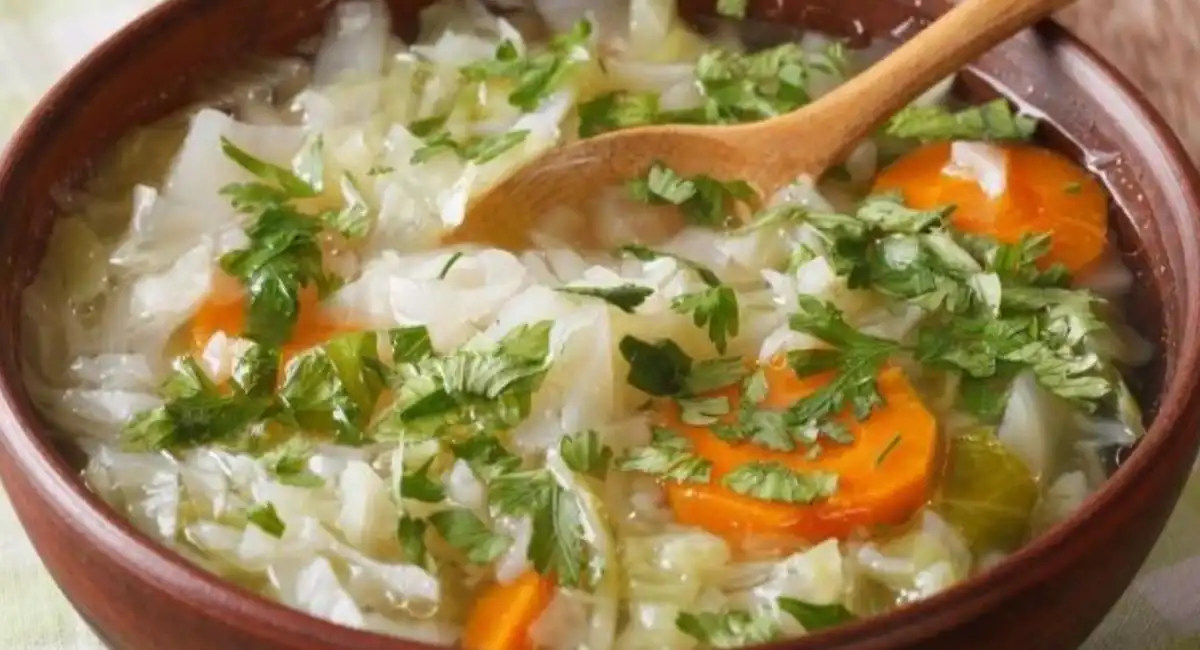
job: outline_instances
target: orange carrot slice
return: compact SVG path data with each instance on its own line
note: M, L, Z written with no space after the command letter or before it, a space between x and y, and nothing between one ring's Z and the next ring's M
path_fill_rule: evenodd
M191 337L194 350L202 351L212 336L218 331L230 336L242 336L246 326L246 303L243 294L234 293L209 298L200 308L191 321ZM284 347L282 353L281 368L297 353L325 342L337 334L348 330L325 314L320 303L315 286L306 286L301 290L299 304L299 316L290 340Z
M1006 177L1004 191L993 197L975 180L944 173L951 161L951 144L933 143L919 148L902 157L878 175L874 187L875 192L899 191L912 208L927 209L950 204L957 206L951 218L954 225L965 232L990 235L1005 243L1015 243L1024 234L1050 233L1051 249L1047 261L1062 263L1073 271L1085 268L1103 253L1107 235L1107 199L1098 181L1069 159L1053 151L1029 145L994 145L1003 155Z
M554 593L554 582L533 571L527 571L511 583L504 585L498 583L488 586L482 595L474 602L465 627L462 643L463 650L528 650L533 647L529 637L529 630L552 600Z
M858 422L847 412L838 417L853 433L854 441L846 446L821 440L822 453L813 459L804 448L789 452L772 451L753 444L724 442L707 427L689 426L680 421L678 404L669 403L661 413L662 423L692 440L696 454L712 463L712 481L706 485L670 483L666 486L668 501L678 521L734 539L755 535L794 537L814 542L831 537L845 537L858 527L902 523L927 500L937 447L936 423L900 370L889 366L878 377L879 392L887 404L877 407L866 421ZM809 505L770 502L738 494L721 485L721 478L735 469L752 462L778 462L798 472L833 472L839 475L838 489L829 499ZM785 408L820 388L834 376L830 374L799 378L780 358L764 368L769 391L761 408ZM724 391L736 411L738 400L736 388ZM734 422L734 415L723 417L724 422Z

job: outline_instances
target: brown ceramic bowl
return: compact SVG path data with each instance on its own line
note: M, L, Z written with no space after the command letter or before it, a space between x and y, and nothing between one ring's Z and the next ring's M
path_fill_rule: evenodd
M313 649L395 650L425 646L336 626L298 613L218 580L143 537L84 487L70 448L58 445L22 387L18 357L21 291L33 277L55 216L53 193L85 176L92 161L122 133L185 105L196 78L210 77L253 55L288 54L299 40L318 33L333 3L328 0L171 0L130 26L91 55L50 93L15 137L0 167L0 425L3 429L0 474L22 521L50 572L82 615L118 650ZM1200 180L1173 136L1133 88L1096 55L1053 24L1019 36L982 60L963 92L978 99L995 93L982 78L1048 115L1045 140L1100 169L1114 200L1113 227L1140 283L1131 311L1142 332L1161 342L1159 359L1135 381L1152 422L1150 433L1114 476L1077 514L997 567L927 601L858 624L775 646L782 649L1061 650L1080 645L1131 581L1175 504L1200 443L1200 326ZM860 35L901 33L949 6L945 0L785 0L759 3L757 18ZM391 1L400 34L414 32L417 1ZM685 1L688 15L701 15L713 2Z

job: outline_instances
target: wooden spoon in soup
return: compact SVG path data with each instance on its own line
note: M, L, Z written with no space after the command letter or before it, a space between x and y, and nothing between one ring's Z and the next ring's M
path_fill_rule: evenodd
M843 158L864 137L938 80L952 73L1011 36L1073 0L966 0L874 66L814 103L786 115L750 124L710 126L668 125L632 128L590 138L553 150L503 180L468 205L464 222L447 237L447 243L475 243L516 250L530 247L530 236L549 217L558 221L555 235L585 249L604 245L593 219L576 219L568 232L562 232L564 210L586 215L600 193L641 175L658 162L684 176L704 174L722 181L747 181L758 197L769 197L803 174L816 178ZM661 211L662 223L641 228L665 239L685 223L676 215Z

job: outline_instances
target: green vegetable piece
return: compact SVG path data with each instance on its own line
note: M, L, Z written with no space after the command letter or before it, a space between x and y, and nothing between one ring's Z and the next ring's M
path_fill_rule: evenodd
M908 106L891 118L885 128L887 134L896 137L917 139L925 142L943 140L979 140L986 141L1009 140L1027 140L1032 137L1037 127L1036 118L1014 114L1009 104L1003 99L998 99L983 105L953 112L943 107Z
M629 283L611 287L561 287L556 290L565 293L601 299L626 313L632 313L655 291L651 288Z
M304 352L288 365L278 397L292 419L302 428L316 432L336 432L341 444L361 444L366 441L365 429L384 386L383 370L378 358L376 333L371 332L357 332L336 337L324 345Z
M630 449L618 464L618 470L640 472L660 477L666 480L706 484L710 481L712 467L711 462L696 455L690 441L669 429L655 427L652 433L652 442L648 446Z
M613 452L611 448L602 444L598 433L593 429L570 436L564 437L560 444L560 452L565 463L575 472L592 476L600 479L604 478L612 461Z
M447 543L465 554L468 562L478 565L489 564L506 551L513 542L509 537L492 532L474 513L464 509L451 509L438 512L430 516L428 520Z
M780 597L777 601L780 609L791 616L804 627L807 632L813 632L855 621L856 617L841 604L817 605L786 597Z
M273 503L268 502L264 504L256 504L247 511L246 516L248 521L261 529L268 534L276 538L281 538L286 530L286 525L279 516Z
M979 430L951 438L944 472L939 489L932 503L933 509L960 531L975 552L994 550L1007 551L1019 545L1027 535L1030 515L1039 495L1038 485L1023 461L1006 448L989 430Z
M762 500L775 502L809 504L830 497L836 492L838 481L837 474L821 472L799 473L777 462L752 462L739 467L722 478L722 484L736 493Z
M676 628L709 648L737 648L772 641L780 638L782 633L774 619L764 614L757 616L742 610L730 610L723 612L706 612L698 613L680 612L676 619Z

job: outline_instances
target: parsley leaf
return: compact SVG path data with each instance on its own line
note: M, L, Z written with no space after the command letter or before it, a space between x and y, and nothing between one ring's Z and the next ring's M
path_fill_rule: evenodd
M418 326L403 327L392 329L389 333L392 349L393 362L399 364L420 362L433 356L434 351L430 335L427 328L422 325Z
M347 239L352 240L359 239L367 235L371 227L370 214L370 207L363 195L362 191L357 182L349 172L345 172L342 176L340 185L343 198L345 204L341 210L327 212L321 215L321 220L326 227L339 233Z
M273 503L267 502L268 503L255 505L247 511L246 516L248 521L261 529L268 534L276 538L281 538L286 530L286 526L279 516Z
M465 509L450 509L435 513L427 519L449 545L465 553L468 561L473 564L482 565L492 562L507 550L512 543L511 539L506 536L492 532L474 513Z
M446 356L428 356L415 363L406 363L397 367L394 382L398 386L393 403L387 408L372 428L377 438L396 440L411 434L421 436L436 435L454 429L463 432L511 428L528 416L532 395L548 369L551 321L543 321L516 327L496 343L479 338Z
M634 199L649 205L677 205L690 223L700 226L715 228L728 226L736 203L753 201L757 195L754 189L744 181L720 181L706 175L698 175L688 178L684 178L660 162L654 162L643 177L627 182L627 189Z
M521 461L519 457L513 454L494 436L480 434L472 437L460 443L452 443L451 448L456 457L467 462L475 475L485 482L489 481L498 476L518 471L521 465Z
M779 597L777 602L781 610L791 616L802 625L806 632L812 632L854 621L856 617L841 604L821 605L813 604L787 597Z
M324 485L324 479L308 470L308 462L312 455L313 451L312 445L302 438L297 436L292 438L264 455L261 462L268 472L274 475L280 483L297 487L320 487Z
M271 197L274 204L290 198L313 198L321 192L321 176L319 169L322 146L320 137L313 141L309 151L302 151L295 164L296 172L256 158L225 137L221 137L221 147L224 155L242 168L262 181L258 184L235 184L222 189L222 193L235 197L235 204L250 205L261 204L261 198ZM246 202L245 197L259 197Z
M269 397L273 391L277 380L280 355L278 351L253 342L234 362L232 378L244 394L254 397Z
M288 365L278 396L288 415L301 427L309 431L322 432L336 431L341 444L362 444L366 439L364 431L384 385L383 370L378 358L376 333L370 332L357 332L336 337L324 345L309 350L301 354Z
M700 361L692 364L684 382L684 393L692 395L698 395L730 386L740 381L749 374L745 364L739 357L725 357Z
M839 309L810 296L802 295L798 297L798 310L789 318L792 329L812 335L838 348L828 352L802 351L789 355L789 360L799 376L806 376L836 367L840 370L835 377L816 391L800 400L790 408L790 415L800 421L823 427L825 421L849 405L858 421L866 419L875 406L884 403L878 391L877 376L890 355L899 350L899 345L892 341L872 336L859 332L845 322Z
M737 295L733 288L723 284L718 276L710 269L696 262L674 255L657 251L638 245L626 245L619 250L642 261L651 261L662 258L674 259L680 267L695 273L707 288L678 296L672 302L672 309L679 313L692 314L694 324L698 327L707 327L709 336L718 352L725 353L729 338L737 336L740 330L739 304Z
M495 478L489 486L488 498L490 505L501 513L512 516L530 516L532 520L532 533L527 555L538 574L555 576L559 584L568 587L579 587L583 580L585 561L584 533L581 519L582 513L574 495L563 488L547 469L506 474Z
M658 95L654 93L637 93L625 91L614 91L595 98L578 106L579 124L579 138L586 138L617 129L648 125L656 123L659 115L659 102Z
M689 440L680 436L670 429L656 427L652 433L652 442L648 446L630 449L617 465L623 471L640 472L679 482L708 483L711 477L711 462L696 455Z
M509 103L526 112L534 111L540 102L563 86L569 79L582 57L578 51L591 39L592 25L588 20L579 20L568 32L555 36L542 51L521 55L512 41L506 40L499 45L492 60L473 63L461 69L463 75L469 82L479 82L495 78L504 78L512 81L514 86L509 96Z
M730 286L722 285L678 296L672 302L672 310L684 314L691 313L694 325L701 328L707 328L709 338L718 352L725 353L729 338L737 336L740 330L739 306L736 292Z
M323 295L333 287L333 280L324 273L322 266L322 253L317 238L321 228L318 222L286 207L274 206L264 210L247 230L249 244L247 248L229 252L222 257L220 263L223 270L241 281L248 291L247 335L252 339L270 347L277 347L289 340L299 314L300 289L313 283Z
M916 139L927 142L941 140L1026 140L1032 137L1037 127L1036 118L1014 114L1008 102L1002 99L997 99L986 104L956 112L940 107L910 105L892 117L884 128L887 134L895 137Z
M405 561L418 566L428 567L430 562L425 537L428 526L426 521L405 515L400 518L397 527L397 536Z
M723 612L708 612L696 613L680 612L676 619L676 628L706 646L714 648L737 648L772 641L781 637L782 633L778 625L772 618L765 616L757 616L742 610L731 610Z
M696 76L702 92L708 103L706 110L711 116L710 122L733 123L761 120L787 113L811 101L808 86L811 74L809 56L797 43L788 43L747 55L720 49L712 50L701 56L696 66Z
M612 460L613 453L611 448L602 444L598 434L594 429L570 436L564 437L560 443L560 452L564 461L570 469L576 473L590 475L597 478L603 479L607 472Z
M767 501L809 504L832 496L837 488L838 478L837 474L821 472L799 473L780 463L774 462L753 462L740 466L722 478L722 485L739 494Z
M654 343L647 342L630 335L625 335L619 343L619 350L630 367L626 383L652 396L673 396L683 391L693 365L692 358L670 339L663 339Z
M414 152L410 163L417 164L425 162L444 152L453 152L464 160L480 165L491 161L525 141L530 134L529 130L514 130L503 133L468 139L462 142L455 141L448 132L438 132L423 139L427 145Z
M163 393L166 400L162 406L135 415L122 431L122 446L131 451L179 450L213 443L233 440L265 414L270 406L269 400L249 396L236 389L222 394L192 357L182 357L176 361L172 375L164 384Z
M400 493L403 498L428 503L439 503L446 498L446 492L442 483L429 474L431 467L437 456L433 455L421 467L412 472L404 472L400 482Z
M603 300L626 313L632 313L655 291L651 288L629 283L611 287L559 287L558 291L571 294L596 298Z

